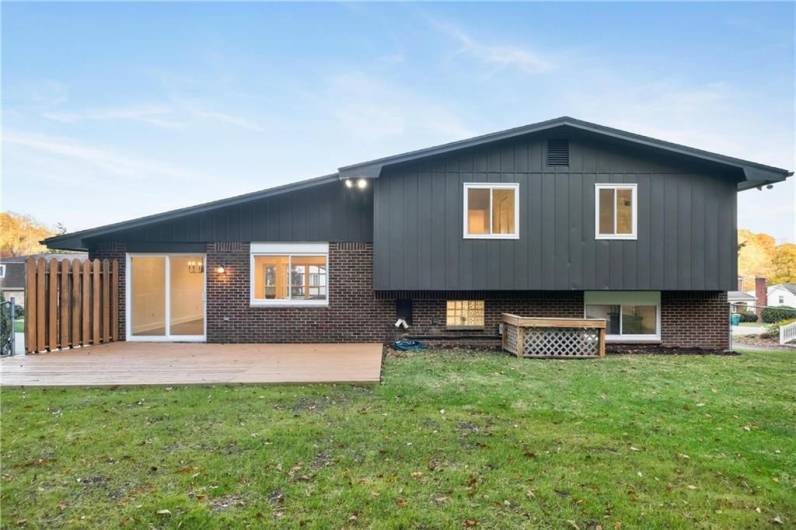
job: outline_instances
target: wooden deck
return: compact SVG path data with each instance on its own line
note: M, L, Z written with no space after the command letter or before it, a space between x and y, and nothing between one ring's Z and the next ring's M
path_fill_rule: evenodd
M380 381L382 345L373 343L357 344L215 344L117 342L108 344L48 353L0 359L0 383L4 386L92 386L248 383L328 383L332 382L367 383Z

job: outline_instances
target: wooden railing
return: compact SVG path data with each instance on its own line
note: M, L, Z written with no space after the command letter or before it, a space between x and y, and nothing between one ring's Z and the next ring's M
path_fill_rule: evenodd
M119 265L117 260L97 260L91 261L29 258L26 262L25 353L33 353L115 341L118 337Z
M606 323L604 319L550 318L538 318L522 317L510 314L502 314L503 327L502 342L504 349L519 357L553 357L558 358L581 357L605 357Z

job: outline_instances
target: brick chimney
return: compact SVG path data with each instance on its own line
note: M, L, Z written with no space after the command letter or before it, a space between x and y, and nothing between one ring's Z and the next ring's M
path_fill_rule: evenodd
M767 306L767 278L755 277L755 282L756 313L760 319L763 308Z

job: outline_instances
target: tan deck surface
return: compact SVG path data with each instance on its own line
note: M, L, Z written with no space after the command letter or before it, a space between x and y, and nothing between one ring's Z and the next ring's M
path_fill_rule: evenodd
M0 359L0 384L7 386L95 386L236 383L310 383L333 382L379 382L383 345L374 343L342 344L224 344L119 342L64 351Z

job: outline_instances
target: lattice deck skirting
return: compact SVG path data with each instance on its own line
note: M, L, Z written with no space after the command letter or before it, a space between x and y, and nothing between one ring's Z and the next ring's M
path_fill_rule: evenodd
M503 313L503 348L519 357L552 357L556 358L601 357L605 356L605 319L529 318Z

